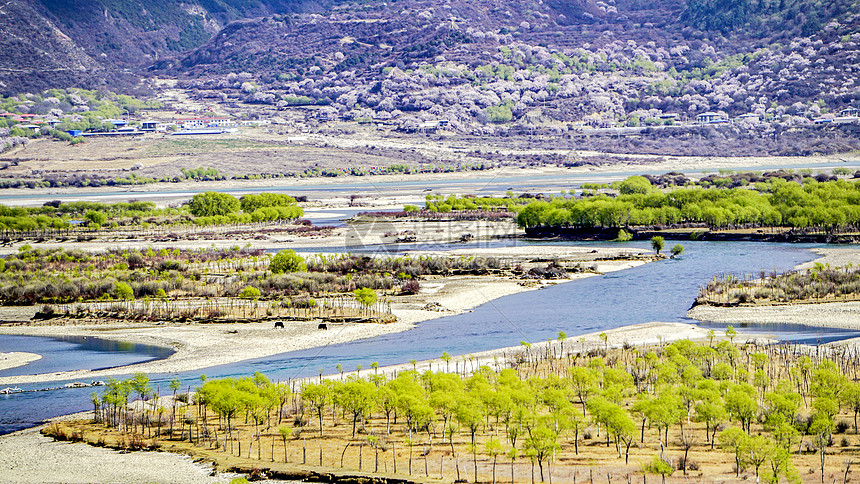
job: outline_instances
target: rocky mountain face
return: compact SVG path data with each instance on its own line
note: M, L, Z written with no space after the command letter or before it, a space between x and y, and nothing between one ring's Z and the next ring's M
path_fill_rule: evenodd
M83 83L93 86L104 85L104 79L111 76L102 65L86 53L54 23L49 20L36 1L8 1L0 7L0 92L7 92L11 93L42 89L56 85L72 85Z
M150 0L146 2L131 0L10 0L0 8L0 80L0 92L13 93L72 86L93 88L110 86L115 90L125 90L137 83L136 71L163 58L182 54L204 43L231 21L275 14L321 11L332 6L336 0L187 0L180 2L169 0Z

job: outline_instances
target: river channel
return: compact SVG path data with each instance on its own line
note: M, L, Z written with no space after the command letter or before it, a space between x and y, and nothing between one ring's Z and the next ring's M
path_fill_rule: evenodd
M342 344L276 355L177 375L186 387L198 383L201 372L211 378L248 375L260 370L274 381L334 372L338 364L349 370L360 364L368 369L372 361L384 365L439 357L444 352L457 355L516 345L522 341L537 342L556 337L563 330L569 337L644 322L691 322L684 317L700 286L719 273L754 274L763 269L783 271L814 258L810 244L779 244L748 242L691 242L684 243L686 250L683 256L601 276L567 282L535 291L504 297L478 307L472 312L423 322L410 331ZM17 347L45 355L42 361L12 370L0 371L0 376L39 372L38 368L48 368L52 371L83 368L100 368L127 364L136 357L140 362L164 355L153 354L152 348L131 349L133 354L117 355L102 348L81 348L78 342L65 342L65 347L59 349L57 340L49 338L27 338L26 346L15 336L0 336L0 348ZM35 425L49 417L91 409L90 395L97 387L28 392L0 396L0 434ZM818 343L859 336L860 332L798 326L747 327L737 324L738 330L771 335L787 341ZM167 381L175 375L150 375L154 386L167 393ZM63 386L64 382L21 385L24 390ZM634 242L625 245L642 248L648 243ZM556 242L555 244L584 245L588 243ZM527 244L531 242L511 241L506 243Z

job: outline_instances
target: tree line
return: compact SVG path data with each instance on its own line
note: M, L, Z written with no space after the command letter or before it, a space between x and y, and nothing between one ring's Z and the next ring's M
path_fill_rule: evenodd
M773 178L764 183L757 183L751 188L680 188L664 192L652 188L650 182L643 177L631 177L620 184L618 196L603 193L579 198L556 198L531 202L518 211L517 221L520 226L526 228L540 227L621 228L632 226L644 226L682 224L704 224L713 228L736 226L782 226L830 230L843 227L856 227L860 221L860 186L857 182L842 180L819 182L808 177L802 184Z

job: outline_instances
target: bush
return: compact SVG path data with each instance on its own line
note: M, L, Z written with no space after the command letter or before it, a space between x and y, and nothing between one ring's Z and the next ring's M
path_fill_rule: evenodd
M260 290L252 286L247 286L239 293L239 297L245 299L257 299L261 297L261 293Z
M122 282L118 282L115 286L114 291L116 297L120 299L127 300L134 300L134 292L132 288L126 283Z
M633 237L631 233L623 229L620 229L617 236L616 241L621 242L626 242L632 240Z
M302 272L307 271L307 266L303 258L292 249L288 249L277 253L272 259L269 266L270 271L277 274L283 273Z
M258 194L249 194L242 197L240 201L242 212L251 213L258 209L268 207L286 207L295 205L296 201L294 198L285 194L273 193L262 193Z
M401 293L405 295L412 295L417 294L420 290L420 284L417 280L409 280L403 283L401 287Z
M497 106L493 106L486 108L485 113L488 121L494 123L502 123L511 122L513 115L511 108L511 103L509 102Z

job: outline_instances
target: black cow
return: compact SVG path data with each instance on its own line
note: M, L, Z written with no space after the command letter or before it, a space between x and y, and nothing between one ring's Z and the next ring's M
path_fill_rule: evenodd
M277 321L274 323L274 327L277 328L284 328L284 323L281 321Z
M325 323L321 323L318 325L318 329L321 330L327 330L327 324Z

